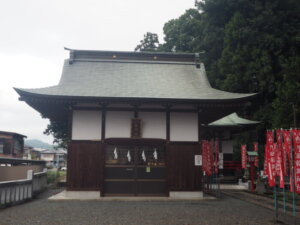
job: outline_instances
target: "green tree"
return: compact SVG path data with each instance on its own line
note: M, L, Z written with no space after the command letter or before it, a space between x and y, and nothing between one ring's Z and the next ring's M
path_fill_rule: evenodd
M161 46L161 50L171 52L193 52L198 51L197 46L201 38L201 15L197 9L189 9L181 16L177 19L173 19L166 23L163 28L165 37L164 38L165 43Z
M136 46L135 51L148 52L157 51L160 45L159 42L158 35L154 33L148 32L144 35L144 36L143 40L141 40L139 45Z
M225 26L224 45L223 51L218 63L218 68L221 75L217 78L217 85L222 89L237 92L261 92L261 97L255 109L254 116L257 119L263 119L268 128L284 127L288 126L287 123L291 124L291 113L286 112L287 106L281 107L281 105L286 105L287 100L291 103L297 105L296 101L287 96L297 95L297 79L300 75L297 70L297 54L299 57L299 51L293 41L298 34L300 17L295 11L294 2L290 3L285 1L278 0L276 1L254 1L247 12L237 11L228 22ZM285 101L279 100L282 96L286 96ZM286 83L291 81L291 76L293 85Z
M273 103L273 107L276 113L273 117L273 127L279 127L284 128L297 127L299 126L300 110L300 52L298 46L298 53L295 52L291 54L289 58L282 58L281 63L283 68L282 72L283 76L283 81L277 83L276 98Z
M57 147L62 148L67 148L68 138L68 122L64 120L58 120L60 121L54 120L50 120L50 124L48 124L46 130L45 128L44 134L48 135L52 135L54 138L53 144L57 144Z

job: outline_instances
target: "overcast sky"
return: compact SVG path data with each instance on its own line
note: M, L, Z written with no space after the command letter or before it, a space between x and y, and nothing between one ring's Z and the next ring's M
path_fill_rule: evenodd
M150 1L142 0L129 0L123 1L107 0L10 0L1 2L0 7L0 103L0 130L24 134L30 139L39 139L46 142L51 143L53 138L42 134L48 123L48 119L42 119L39 113L34 110L25 103L18 100L18 96L12 87L29 88L35 88L56 85L60 78L63 60L68 57L68 51L63 50L63 47L78 49L109 50L117 50L132 51L143 37L146 32L150 31L158 34L161 41L163 37L163 24L172 19L179 17L186 9L194 7L194 0L154 0Z

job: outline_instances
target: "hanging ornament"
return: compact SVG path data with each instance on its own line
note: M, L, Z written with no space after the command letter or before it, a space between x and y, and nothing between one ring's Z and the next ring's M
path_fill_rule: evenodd
M115 146L114 153L114 159L118 159L118 157L117 148Z
M144 150L143 150L142 154L142 158L144 162L146 162L146 158Z
M158 155L155 147L153 154L154 159L157 160L158 159Z
M131 157L129 149L127 154L128 162L131 162Z

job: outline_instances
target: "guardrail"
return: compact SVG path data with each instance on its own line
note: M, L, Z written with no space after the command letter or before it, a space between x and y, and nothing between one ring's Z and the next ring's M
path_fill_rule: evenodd
M28 170L27 173L27 179L20 180L8 181L0 182L0 207L5 207L11 205L17 204L31 199L37 194L43 191L47 186L47 171L45 168L43 172L35 173L33 173L33 170Z

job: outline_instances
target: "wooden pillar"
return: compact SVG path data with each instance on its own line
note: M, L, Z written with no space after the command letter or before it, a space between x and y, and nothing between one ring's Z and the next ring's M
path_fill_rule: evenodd
M166 108L166 138L168 144L170 141L170 105L167 105Z
M202 138L201 131L202 131L201 126L201 110L199 106L197 108L198 122L198 140L199 144Z
M106 134L105 136L105 134L106 128L105 130L106 126L106 104L103 104L102 107L102 115L101 130L101 140L103 144L104 142Z
M69 106L68 119L68 134L67 132L68 141L71 141L72 139L72 135L73 119L73 107L71 106Z
M101 138L100 151L99 158L100 156L98 167L99 165L99 175L100 182L99 184L100 194L103 198L104 194L104 187L103 189L104 182L104 178L105 160L105 145L106 129L106 114L107 110L106 108L107 104L103 102L102 107L102 111L101 130Z
M138 110L138 106L136 104L134 107L134 118L138 118L139 114Z

